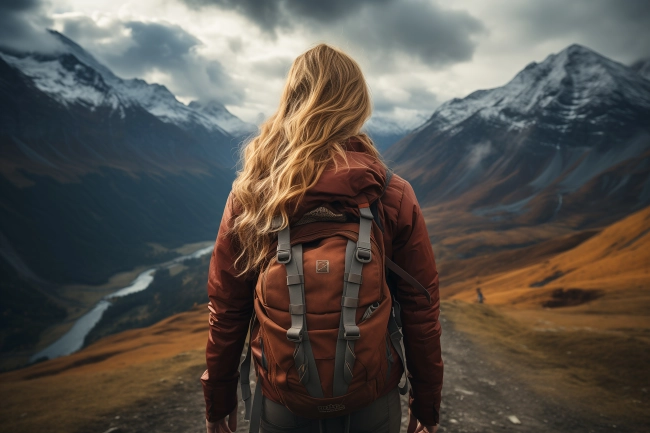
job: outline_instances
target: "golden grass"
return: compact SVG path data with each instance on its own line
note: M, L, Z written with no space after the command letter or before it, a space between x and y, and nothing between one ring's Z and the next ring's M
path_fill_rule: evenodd
M650 293L647 289L650 285L650 206L613 224L575 247L534 264L494 273L486 272L482 275L467 273L465 280L458 274L450 285L441 289L443 297L470 301L474 299L476 287L481 287L488 303L498 305L515 305L521 308L540 308L543 301L551 299L554 290L575 288L587 291L591 290L599 293L599 298L583 306L581 311L587 313L622 313L647 316L650 311ZM499 254L494 254L492 263L494 267L502 266ZM490 268L489 255L487 260L483 259L480 265ZM519 253L526 254L526 250Z
M650 421L647 409L650 378L647 368L650 363L650 217L650 206L602 229L567 234L558 229L557 236L527 247L490 253L464 260L447 260L440 263L442 297L447 300L442 307L459 329L487 347L487 351L503 355L503 367L521 374L525 381L569 405L579 405L614 416L623 414L634 419ZM520 231L462 234L443 243L467 248L482 243L489 245L498 237L503 236L500 244L525 244L539 234L540 239L554 231ZM481 288L486 300L484 305L475 304L477 286ZM565 296L569 291L587 296L575 302Z

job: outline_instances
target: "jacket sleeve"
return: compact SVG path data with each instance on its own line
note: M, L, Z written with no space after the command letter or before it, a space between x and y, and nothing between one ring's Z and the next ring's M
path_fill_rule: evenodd
M440 303L439 292L439 279L434 256L423 214L411 185L406 181L399 210L396 231L393 241L393 260L423 285L431 295L431 305L423 294L401 279L398 279L396 299L401 305L402 331L404 335L404 344L408 370L411 376L411 384L410 407L415 417L425 425L438 424L443 376L443 362L441 356L439 312Z
M231 226L233 218L233 198L231 192L226 203L218 234L211 258L207 283L209 318L209 332L206 350L207 369L201 377L206 405L206 418L212 422L222 419L234 409L237 403L237 389L239 374L238 370L240 359L253 309L253 293L256 279L249 273L237 278L233 265L237 251L229 236L224 235L226 228Z

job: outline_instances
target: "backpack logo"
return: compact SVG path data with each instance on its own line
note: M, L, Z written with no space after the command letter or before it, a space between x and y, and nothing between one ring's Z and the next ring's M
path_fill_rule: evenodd
M321 406L317 406L318 411L324 413L341 411L345 409L345 405L343 404L328 404L330 405Z
M316 260L316 272L319 273L329 273L329 260Z

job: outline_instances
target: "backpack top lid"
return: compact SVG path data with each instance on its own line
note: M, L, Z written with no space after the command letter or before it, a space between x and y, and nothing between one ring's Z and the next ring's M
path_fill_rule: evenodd
M296 226L318 221L332 221L343 222L347 221L346 215L343 213L336 213L324 206L320 206L304 214L293 226ZM387 171L385 183L380 196L370 204L370 209L373 215L374 220L383 233L384 230L383 224L378 214L378 202L383 196L389 184L393 174L392 170L388 169ZM275 219L274 224L275 228L280 226L276 224L280 221Z
M289 224L293 225L305 214L323 205L335 214L347 213L358 215L359 206L367 206L377 200L383 194L388 174L381 161L374 156L366 152L346 151L347 165L338 159L327 166L315 184L308 189L298 203L293 203L296 209L292 208Z

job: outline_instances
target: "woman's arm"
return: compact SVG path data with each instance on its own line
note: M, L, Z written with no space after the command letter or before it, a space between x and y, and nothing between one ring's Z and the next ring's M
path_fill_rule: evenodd
M253 309L253 294L257 276L249 274L237 278L233 265L237 252L229 236L225 236L226 227L231 227L234 218L233 197L231 192L227 200L210 263L207 288L209 299L209 334L206 349L207 369L201 377L206 405L206 419L211 422L215 422L230 414L237 404L237 389L239 374L238 370L240 359Z
M441 328L438 320L440 307L438 275L434 255L423 215L412 186L404 180L405 185L399 210L395 233L393 237L393 261L415 278L427 289L431 296L431 305L423 294L399 278L396 297L401 306L401 315L403 328L405 353L409 372L412 376L410 405L413 415L424 425L438 425L443 373L443 365L440 342Z

